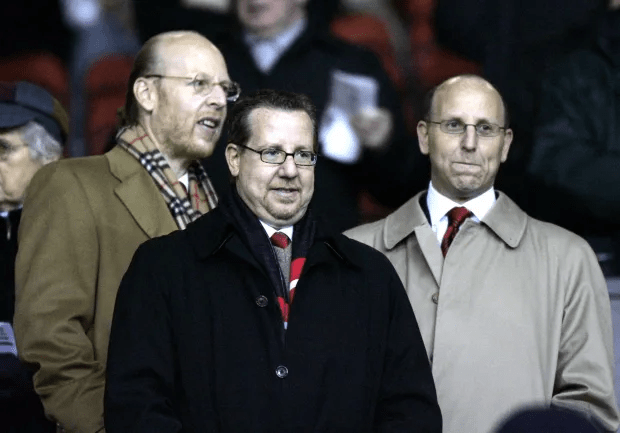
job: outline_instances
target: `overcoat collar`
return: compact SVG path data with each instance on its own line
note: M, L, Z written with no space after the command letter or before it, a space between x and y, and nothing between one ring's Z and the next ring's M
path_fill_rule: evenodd
M139 162L120 147L118 145L105 154L109 164L111 174L121 182L113 189L116 195L128 210L140 228L151 238L160 236L170 233L178 228L153 180Z
M512 248L516 248L520 242L525 232L527 224L527 215L504 193L497 191L498 199L491 209L481 222L487 226L505 243ZM427 191L421 191L385 219L384 242L387 249L391 250L399 243L405 239L420 227L429 224L426 216L420 204L420 197Z
M216 208L189 225L186 230L190 241L198 258L205 259L214 254L225 245L246 260L261 268L248 250L244 248L233 224L220 208ZM315 251L319 245L324 252L330 251L343 262L356 267L358 262L355 251L346 244L350 241L342 235L338 235L323 223L319 221L317 225L317 230L314 243L311 248L311 252ZM317 262L326 260L326 254L310 254L305 270L313 264L315 258Z
M526 213L521 210L507 195L501 192L497 192L498 198L496 202L482 221L488 227L506 244L511 248L516 248L521 241L526 231L528 218Z

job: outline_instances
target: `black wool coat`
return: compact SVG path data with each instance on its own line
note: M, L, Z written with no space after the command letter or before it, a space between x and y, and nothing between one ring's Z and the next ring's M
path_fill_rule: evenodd
M105 399L105 421L107 433L308 432L441 432L442 423L431 372L415 317L401 282L388 260L381 253L341 235L327 236L317 232L298 285L286 332L270 280L219 207L183 230L145 243L138 250L120 286L111 330Z

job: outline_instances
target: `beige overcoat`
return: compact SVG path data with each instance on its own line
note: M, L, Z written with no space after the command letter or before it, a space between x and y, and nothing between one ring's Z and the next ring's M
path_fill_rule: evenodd
M137 247L147 239L169 233L177 228L161 194L145 169L122 148L116 147L105 155L65 160L45 166L36 174L28 188L19 230L19 250L16 262L16 310L14 320L19 356L22 360L35 368L34 382L47 414L68 432L92 433L103 431L103 398L108 339L116 293L121 279Z
M383 220L352 229L344 234L379 249L390 259L407 289L431 363L446 433L488 433L509 413L522 405L539 404L576 407L600 419L609 431L617 431L619 420L613 385L613 350L610 304L605 281L592 250L583 239L561 228L529 217L503 193L479 225L468 218L457 234L444 260L437 240L420 205L423 191Z

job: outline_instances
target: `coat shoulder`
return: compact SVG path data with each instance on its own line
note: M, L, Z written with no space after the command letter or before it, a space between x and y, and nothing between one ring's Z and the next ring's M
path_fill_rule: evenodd
M348 230L344 232L344 235L349 238L371 246L376 246L383 236L385 228L385 218L374 222L361 225Z

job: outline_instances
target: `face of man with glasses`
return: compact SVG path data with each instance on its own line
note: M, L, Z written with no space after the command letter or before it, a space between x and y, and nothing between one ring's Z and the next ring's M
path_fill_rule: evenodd
M474 77L457 77L447 81L436 91L428 119L419 122L417 127L420 149L423 154L429 155L431 166L431 178L433 186L443 195L457 202L462 203L487 191L493 184L501 163L506 160L512 139L512 130L504 128L504 108L500 97L496 90L484 80Z
M151 114L151 127L155 137L167 155L176 158L196 159L210 156L221 134L227 110L227 103L236 100L240 91L239 86L230 80L224 59L218 50L206 39L193 35L169 43L160 48L161 61L157 69L143 78L152 81L154 88L154 107Z
M251 134L245 146L234 143L228 145L226 155L230 171L236 182L237 191L246 204L259 219L276 228L292 225L299 221L305 213L313 194L314 186L314 169L317 158L314 148L314 133L312 121L306 112L301 110L289 111L261 107L253 110L249 115L249 122Z

